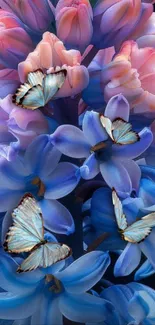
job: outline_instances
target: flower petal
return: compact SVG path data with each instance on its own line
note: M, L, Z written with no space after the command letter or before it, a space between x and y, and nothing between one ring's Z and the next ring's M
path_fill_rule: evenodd
M58 278L63 284L66 290L71 293L75 293L78 294L84 292L88 290L97 283L105 272L110 263L110 258L108 253L104 253L100 251L95 251L88 253L81 257L75 261L68 267L63 271L58 274Z
M140 180L141 176L141 172L140 168L136 162L132 160L125 160L125 163L121 162L124 166L128 173L129 174L132 185L132 190L136 191L136 193L139 188Z
M108 117L111 121L115 120L116 118L120 118L128 122L129 118L130 107L128 102L125 97L121 94L114 96L109 100L109 101L106 107L104 115Z
M41 304L35 314L32 315L31 321L31 325L63 325L63 321L61 312L59 306L59 298L52 299L52 296L50 292L46 292L46 295L44 295L41 301Z
M130 178L128 173L124 166L119 162L114 160L110 160L106 162L100 164L100 170L103 177L109 187L114 188L120 196L124 197L129 196L132 190L132 186Z
M151 233L144 241L139 244L140 247L143 253L148 259L150 263L151 263L154 268L155 268L155 253L154 255L155 247L155 229L153 229Z
M131 316L135 319L138 324L142 322L146 319L149 313L149 309L151 312L152 307L154 304L154 299L145 291L141 291L139 292L135 292L134 296L133 297L129 302L129 304L128 309ZM153 310L152 310L153 312L155 311ZM155 318L155 315L154 316Z
M8 210L12 209L17 206L20 200L24 194L24 191L16 191L10 190L12 191L5 189L1 189L0 192L0 212L6 212Z
M90 294L84 293L80 295L76 294L73 295L68 293L64 293L60 298L59 306L62 313L65 317L72 321L83 323L87 323L86 322L90 323L95 322L96 324L99 322L106 320L106 317L109 312L113 310L113 306L109 302L98 297L94 296Z
M154 274L155 272L155 270L152 265L147 259L136 272L134 276L134 280L136 281L140 281L142 279L150 276Z
M82 131L76 127L75 127L71 125L63 125L58 127L54 133L50 136L51 142L52 144L56 146L57 149L64 154L70 157L79 158L84 158L88 156L90 152L90 146Z
M25 156L25 163L29 171L29 173L35 173L42 177L44 177L44 175L48 176L56 167L60 159L61 155L61 154L57 149L53 147L49 139L49 135L41 135L34 139L33 141L29 146L26 151Z
M130 324L131 325L130 321L132 321L132 317L129 315L128 310L128 303L131 298L132 298L133 294L131 289L126 285L113 285L105 289L101 292L101 297L111 302L115 307L115 309L114 313L116 313L116 320L118 315L119 319L118 325ZM110 325L112 324L107 324Z
M102 125L100 121L100 114L94 111L90 111L86 112L83 120L83 124L82 126L84 135L89 143L93 146L102 141L103 141L107 140L108 136L107 133Z
M75 231L75 227L73 219L70 213L67 208L59 202L55 200L44 200L46 199L39 201L39 204L43 213L44 221L45 228L52 232L54 232L60 234L64 234L68 235L74 232Z
M8 292L2 293L0 293L0 318L3 319L17 319L26 318L32 315L40 304L41 300L41 291L39 286L36 290L26 295L16 295Z
M112 201L112 193L110 189L108 188L100 188L93 193L91 204L91 220L93 227L96 231L98 235L99 236L105 232L109 235L102 243L100 247L104 250L108 250L123 249L124 245L124 241L122 240L120 235L118 231L118 228L114 214L114 211Z
M16 272L18 265L16 261L10 256L8 254L4 253L1 252L0 265L0 287L10 292L17 294L21 294L29 292L34 290L44 276L39 270L37 270L30 272L20 274Z
M139 134L140 138L140 140L133 144L119 146L117 145L113 145L113 157L123 160L126 159L133 159L139 156L149 147L153 140L153 136L151 131L150 130L150 129L145 127Z
M92 154L88 157L80 168L81 177L84 179L91 179L95 177L96 177L96 176L100 171L98 162L95 157L95 154L94 153Z
M76 165L66 162L62 162L58 164L53 173L46 178L43 179L46 189L46 191L44 197L47 199L58 199L65 196L74 190L80 180L80 174L79 169Z
M139 265L141 257L141 252L137 244L128 243L126 247L118 259L115 265L114 270L114 274L116 277L121 276L126 276L128 275L135 270L135 268Z
M22 162L18 156L14 161L10 163L10 162L3 158L0 158L0 180L1 178L0 188L14 190L23 190L25 187L25 182L24 177L28 175L28 171L26 167L23 162L23 160Z

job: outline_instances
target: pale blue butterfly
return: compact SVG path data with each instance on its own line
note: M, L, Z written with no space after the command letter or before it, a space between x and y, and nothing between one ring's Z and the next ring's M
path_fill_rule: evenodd
M109 136L112 140L115 143L121 145L131 144L137 142L140 138L138 134L134 131L132 129L132 125L129 123L120 118L115 119L112 123L111 120L103 115L100 115L100 120L102 125L105 129Z
M132 243L138 243L145 239L150 233L152 229L152 227L155 227L155 212L154 212L143 217L139 220L128 226L125 214L123 213L123 209L122 204L115 191L114 189L112 192L112 200L113 202L116 219L120 233L121 233L122 239Z
M27 82L22 85L17 89L16 93L13 97L13 102L17 105L27 109L34 110L40 107L44 107L54 96L64 83L66 77L67 71L64 69L49 74L45 74L40 70L35 71L28 74Z
M37 202L31 194L26 194L21 201L16 209L14 209L12 215L13 221L13 225L9 228L4 245L4 249L10 253L18 253L29 252L31 253L22 263L17 270L17 272L24 272L33 270L39 267L45 268L54 264L59 261L68 257L71 253L71 249L67 245L58 243L50 242L44 239L44 234L43 219L42 214Z

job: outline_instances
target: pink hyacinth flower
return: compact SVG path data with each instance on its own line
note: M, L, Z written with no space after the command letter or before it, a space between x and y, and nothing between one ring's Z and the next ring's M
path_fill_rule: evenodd
M10 13L3 10L0 10L0 65L1 63L4 67L13 68L17 68L18 63L24 60L27 56L29 52L33 50L33 45L31 40L29 36L23 28L22 28L20 23L17 17Z
M4 157L9 160L12 160L20 150L25 150L32 140L40 134L48 132L48 124L44 116L41 111L37 110L33 111L28 110L24 110L18 107L12 103L12 97L13 96L9 95L3 99L0 99L0 155Z
M105 100L108 101L109 99L117 94L122 93L126 97L130 104L130 108L134 107L136 111L140 112L143 111L149 111L155 109L155 49L148 47L140 49L135 41L128 41L124 42L119 52L109 64L102 70L101 75L102 90L103 90Z
M141 0L106 0L102 1L98 1L93 10L94 15L93 24L94 29L93 36L93 42L99 49L105 48L111 46L115 46L116 49L119 49L122 43L126 40L136 40L137 31L139 34L144 25L150 17L153 11L153 7L151 3L142 3Z
M48 0L21 0L0 0L0 7L10 12L15 14L24 24L34 31L38 33L42 33L42 32L46 31L50 24L53 20L54 17L52 11L52 6L49 5Z
M40 69L45 72L50 73L58 70L62 68L67 70L67 75L64 83L60 90L56 93L56 98L66 97L69 96L73 96L81 92L88 84L89 80L88 69L84 66L80 65L81 61L81 55L79 51L75 50L69 50L67 51L62 42L53 34L49 32L44 33L42 41L39 43L34 51L28 55L27 59L23 62L19 64L18 69L21 82L25 82L27 78L28 73Z
M91 6L88 0L59 0L58 5L57 3L55 14L57 30L57 34L60 39L64 42L66 46L75 48L83 51L91 41L93 31L92 22L93 15Z

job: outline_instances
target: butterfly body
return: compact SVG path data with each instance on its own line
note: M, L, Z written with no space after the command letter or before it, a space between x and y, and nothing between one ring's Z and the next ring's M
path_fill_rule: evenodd
M140 140L140 138L138 134L134 131L132 129L132 125L129 123L120 118L115 119L113 122L107 117L103 116L105 115L100 114L100 121L102 125L106 131L110 138L115 144L120 145L132 144Z
M115 214L118 227L118 230L120 234L122 239L128 242L135 243L139 243L145 239L151 232L153 227L155 227L155 212L154 212L143 217L137 221L136 221L130 225L128 225L126 217L123 211L122 204L117 195L114 189L112 192L112 199L114 207Z
M67 73L65 69L63 69L49 74L45 74L40 70L35 71L28 74L27 82L20 86L17 90L14 96L12 97L13 101L16 105L27 109L34 110L38 108L43 107L55 96L57 92L62 86L64 82L66 77L66 73Z
M42 214L40 209L36 201L31 194L26 194L23 198L16 209L12 212L13 224L9 229L4 245L5 250L10 253L17 253L15 254L26 252L30 254L22 263L17 270L17 272L24 272L33 270L39 267L45 268L52 265L57 262L68 257L71 253L71 249L67 245L54 242L50 242L44 238L44 231Z

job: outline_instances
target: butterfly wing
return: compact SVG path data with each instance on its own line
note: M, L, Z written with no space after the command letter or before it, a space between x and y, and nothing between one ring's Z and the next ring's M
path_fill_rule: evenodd
M152 227L155 227L155 213L152 213L145 216L131 225L127 227L123 233L124 237L124 239L130 242L137 243L138 243L145 239L150 233L152 229Z
M22 200L18 206L13 212L12 215L13 221L13 225L10 227L6 237L6 240L4 244L4 248L8 251L14 253L26 252L30 251L39 243L44 240L44 236L43 221L41 211L35 199L31 196L27 194Z
M102 125L105 129L107 133L112 140L114 140L112 132L113 125L110 119L106 117L103 115L100 116L100 121Z
M13 94L12 101L13 99L13 103L17 104L15 105L20 105L21 101L29 90L30 90L32 86L30 84L26 83L25 83L19 87L16 92L14 96Z
M19 272L23 272L35 270L38 267L43 267L45 268L54 264L57 262L66 258L71 254L71 250L66 244L52 243L49 242L43 245L42 245L36 249L30 254L28 258L26 258L20 266L17 271Z
M112 193L112 200L114 207L115 214L117 223L118 224L118 228L121 230L123 230L127 228L127 222L125 214L123 212L122 204L120 200L117 195L115 190L113 190Z
M44 245L44 256L43 267L47 267L51 265L56 263L57 262L66 258L70 255L71 255L71 250L67 245L58 243L51 243L49 242Z
M43 86L42 85L44 77L45 76L41 70L38 70L34 72L30 72L28 75L28 81L31 86L31 87L39 85Z
M44 93L45 103L49 102L57 92L62 86L65 80L66 76L66 70L60 70L59 72L51 73L52 74L47 74L43 81L43 85Z
M112 124L112 126L113 132L112 132L114 140L117 144L122 144L122 145L135 143L136 142L139 140L139 136L136 132L132 131L132 126L131 124L126 122L121 119L116 119Z
M33 86L22 99L20 103L20 105L24 108L32 110L34 110L40 107L43 107L45 104L43 90L42 86L38 85L34 86Z

